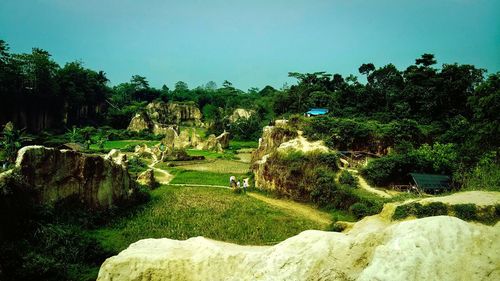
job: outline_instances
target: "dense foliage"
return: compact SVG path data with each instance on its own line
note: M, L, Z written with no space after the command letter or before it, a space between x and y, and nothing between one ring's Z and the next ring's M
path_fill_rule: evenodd
M0 125L12 120L17 128L26 128L26 132L37 133L46 130L66 133L76 127L92 126L125 129L134 113L153 100L188 102L195 102L203 113L205 122L211 125L207 132L218 134L227 129L235 139L258 140L262 127L274 119L284 116L292 119L313 107L326 107L329 111L326 117L306 119L301 127L308 138L325 140L327 145L337 150L360 150L389 156L370 162L365 173L370 181L382 184L407 181L407 171L419 171L454 174L455 183L479 181L477 169L494 170L500 162L500 72L485 77L485 71L472 65L444 64L439 68L433 54L424 54L404 70L399 70L392 63L378 67L369 62L359 66L359 72L367 81L362 84L355 75L344 77L339 74L290 72L289 76L297 79L297 83L278 90L268 85L261 90L254 88L244 91L236 88L226 79L219 88L213 81L194 88L179 80L171 89L165 85L158 89L151 86L146 77L134 74L128 82L111 87L104 72L85 68L82 62L70 62L60 67L47 51L35 47L28 55L11 53L6 43L0 40ZM256 112L251 118L231 123L227 118L238 106ZM115 136L94 137L89 140L99 143ZM487 165L478 163L485 157L493 160ZM440 146L447 147L443 154L437 154Z

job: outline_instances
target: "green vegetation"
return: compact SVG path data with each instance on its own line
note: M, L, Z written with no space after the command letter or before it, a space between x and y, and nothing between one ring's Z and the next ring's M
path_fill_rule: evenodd
M349 171L345 170L342 170L340 173L339 178L338 180L340 184L343 184L349 186L353 188L357 188L358 186L358 178L352 175Z
M101 241L105 249L115 252L121 251L131 243L143 238L159 238L186 239L201 235L208 238L242 244L261 245L275 244L306 229L319 229L318 225L308 220L303 220L285 213L260 201L247 196L235 194L229 190L220 188L178 187L169 186L164 186L152 192L152 200L141 210L129 216L116 221L105 228L95 230L93 235Z
M105 150L118 149L125 149L128 147L134 147L137 145L143 145L145 144L149 146L153 146L159 143L159 141L134 140L117 140L115 141L106 141L103 146L104 151ZM98 150L99 148L97 144L91 144L90 149Z
M234 151L241 149L250 148L257 148L258 146L258 141L247 141L235 140L231 140L229 144L230 145L230 149ZM262 129L261 127L260 129Z
M360 189L356 189L351 186L337 182L337 174L338 168L337 164L338 158L335 153L322 154L312 153L305 154L300 152L293 152L288 154L274 153L267 159L264 177L268 179L274 180L276 189L273 191L276 195L290 198L299 201L316 203L319 207L329 210L336 210L349 211L352 215L356 217L378 213L382 209L383 200L377 196ZM355 203L362 203L363 207L359 204L352 208Z
M231 175L239 176L234 174L229 174L209 172L205 172L186 170L175 169L171 169L171 173L176 177L171 181L171 184L195 184L214 185L229 186L229 179Z
M477 209L475 205L473 204L458 204L453 206L453 209L455 213L455 216L463 220L469 221L473 220L477 220Z
M432 202L424 205L417 202L413 202L397 206L391 219L398 220L404 219L410 216L414 216L420 218L443 215L454 216L467 221L475 221L487 224L495 224L500 218L498 211L499 206L479 208L474 204L465 204L447 205L441 202Z

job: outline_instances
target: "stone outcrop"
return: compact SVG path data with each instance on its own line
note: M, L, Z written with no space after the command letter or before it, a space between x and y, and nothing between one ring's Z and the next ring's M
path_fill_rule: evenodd
M241 108L238 108L233 111L233 112L229 117L229 122L232 123L233 123L239 120L240 119L249 119L254 113L255 115L255 111Z
M167 130L172 129L179 131L177 126L181 124L195 126L202 126L201 118L202 118L201 112L194 103L190 102L184 103L175 103L153 102L147 105L144 111L137 113L132 119L127 130L139 132L144 130L156 134L165 134Z
M209 135L205 141L199 136L194 128L182 130L180 134L172 130L168 131L164 139L162 140L162 144L167 148L171 150L178 149L194 148L202 150L210 150L219 152L223 152L225 148L229 147L229 132L224 132L220 135L216 137L215 135Z
M259 140L259 145L257 149L253 152L252 157L252 162L257 161L263 158L267 154L269 154L274 151L283 143L295 138L298 135L297 132L288 128L285 123L284 125L276 126L267 126L263 128L262 136Z
M229 132L224 131L223 133L216 137L216 141L220 144L223 149L225 149L229 147L230 136Z
M38 146L27 146L19 150L14 171L18 178L17 183L30 193L36 203L47 204L52 204L68 198L77 198L87 207L93 209L105 209L132 199L136 192L135 182L131 179L127 169L126 156L115 151L111 151L106 157L95 155L84 154L70 150L60 150Z
M148 187L152 189L156 188L159 184L156 180L154 175L154 171L153 169L149 169L139 174L137 178L137 182Z
M140 112L135 115L131 120L127 129L127 130L137 132L145 131L149 131L152 129L153 125L147 114L143 112Z
M100 268L98 280L288 280L423 280L500 280L500 274L500 222L493 226L466 222L454 217L440 216L404 221L392 221L384 215L390 213L390 208L385 208L381 214L365 218L354 224L353 228L342 233L311 230L305 231L274 246L241 246L198 237L182 241L167 239L145 239L132 244L118 255L107 259Z
M299 151L303 153L328 153L330 152L329 148L324 145L323 141L319 141L311 142L302 136L302 132L291 129L288 127L287 122L278 120L274 123L280 125L268 126L263 129L263 134L259 141L259 146L252 155L252 170L254 174L255 187L268 190L276 190L276 187L281 188L285 185L276 183L276 179L269 175L271 168L268 159L274 153L281 153L285 154L294 151Z

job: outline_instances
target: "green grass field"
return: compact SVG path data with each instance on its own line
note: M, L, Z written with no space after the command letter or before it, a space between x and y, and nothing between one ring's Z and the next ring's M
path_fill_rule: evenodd
M223 173L205 172L188 170L176 169L170 169L169 172L175 176L173 180L169 183L176 184L195 184L212 185L216 185L229 186L229 178L233 175L241 179L247 175L243 174L237 174Z
M152 146L157 144L161 142L157 141L139 140L117 140L115 141L109 141L105 142L104 147L105 150L112 149L122 149L127 146L135 146L141 144L147 144L148 146ZM94 150L98 150L98 146L95 144L93 144L89 147Z
M229 147L231 150L235 150L247 148L257 148L258 146L258 141L242 141L230 140Z
M151 192L152 200L134 213L117 221L106 227L92 231L92 236L96 237L102 244L104 248L117 253L138 240L148 238L160 238L185 239L198 236L240 244L263 245L275 244L308 229L322 229L319 225L312 221L306 220L292 216L263 202L245 195L235 194L227 189L212 187L213 188L163 186Z

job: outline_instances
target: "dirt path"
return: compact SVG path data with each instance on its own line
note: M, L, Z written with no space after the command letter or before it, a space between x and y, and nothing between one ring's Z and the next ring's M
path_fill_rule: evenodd
M386 198L390 198L393 196L392 195L388 193L378 189L372 187L367 183L365 179L360 176L357 170L351 169L346 169L348 171L358 178L358 182L361 189L362 188L371 193L373 193L381 197ZM345 169L341 167L340 169Z
M393 197L389 194L385 192L374 188L369 185L362 177L358 175L359 185L362 188L370 192L382 197L386 198L390 198Z
M161 184L169 184L169 183L173 178L174 176L167 171L164 170L159 168L156 168L155 165L158 162L154 162L148 165L148 167L152 169L156 172L155 175L156 180Z
M278 199L270 198L260 194L256 193L247 193L249 196L286 211L294 215L298 215L305 218L312 220L320 224L324 227L329 226L332 222L331 215L325 212L316 209L305 204L298 203L293 201Z

